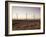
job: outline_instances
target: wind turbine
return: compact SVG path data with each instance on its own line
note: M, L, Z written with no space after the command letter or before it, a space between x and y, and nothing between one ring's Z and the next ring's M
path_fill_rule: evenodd
M16 13L17 21L18 19L18 14Z
M26 13L26 21L27 19L27 11Z

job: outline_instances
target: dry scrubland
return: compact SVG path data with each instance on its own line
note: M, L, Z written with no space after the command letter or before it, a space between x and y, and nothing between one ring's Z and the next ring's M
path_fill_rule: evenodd
M40 20L39 19L37 20L12 20L12 30L27 30L36 29L40 29Z

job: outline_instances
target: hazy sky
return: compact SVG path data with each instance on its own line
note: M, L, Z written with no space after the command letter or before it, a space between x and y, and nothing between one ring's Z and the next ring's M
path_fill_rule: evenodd
M27 19L40 19L40 8L38 7L23 7L17 6L13 6L12 9L13 9L12 12L12 19L18 19L16 18L21 19L26 19L26 12L27 14Z

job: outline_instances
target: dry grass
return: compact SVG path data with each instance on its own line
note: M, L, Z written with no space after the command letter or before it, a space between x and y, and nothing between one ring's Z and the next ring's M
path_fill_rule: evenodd
M12 30L27 30L36 29L40 29L40 20L12 20Z

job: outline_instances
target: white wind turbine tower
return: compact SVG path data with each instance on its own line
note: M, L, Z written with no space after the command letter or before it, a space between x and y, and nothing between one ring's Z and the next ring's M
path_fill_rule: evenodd
M16 12L16 18L18 21L18 14Z
M35 13L33 13L34 21L35 19Z
M36 20L35 19L35 13L33 12L30 14L32 15L32 19Z
M29 18L30 20L30 15L31 15L29 11Z
M27 19L27 10L26 12L26 21Z

